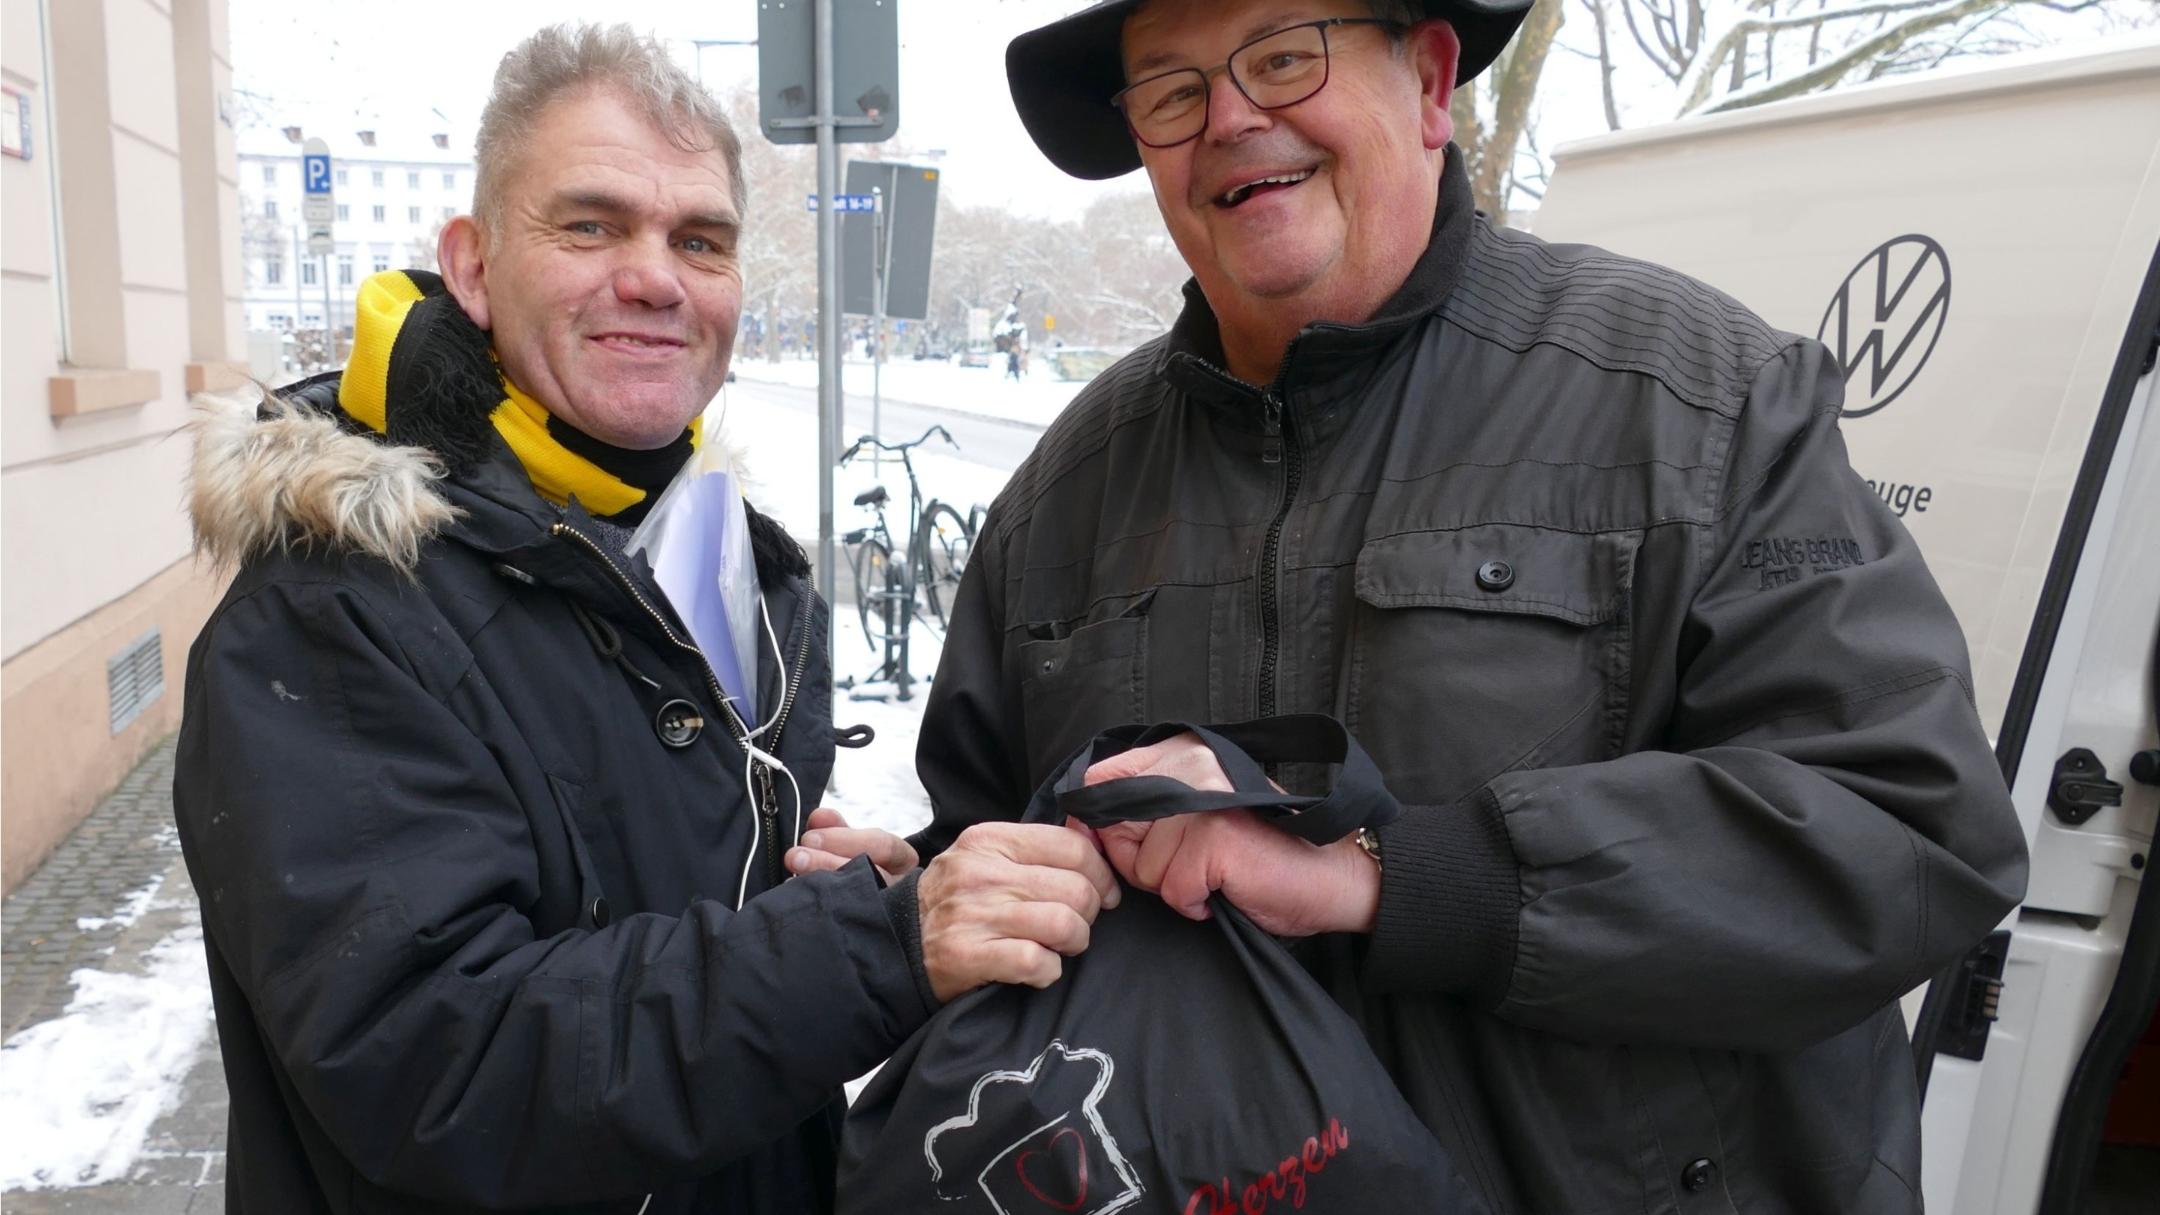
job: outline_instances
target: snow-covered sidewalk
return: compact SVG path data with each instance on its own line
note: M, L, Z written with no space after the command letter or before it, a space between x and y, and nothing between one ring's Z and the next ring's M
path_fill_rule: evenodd
M214 1050L214 1025L197 900L175 846L169 869L148 886L119 896L111 915L77 921L83 934L118 929L106 959L71 973L73 996L60 1016L21 1028L0 1047L0 1125L7 1129L0 1151L0 1182L8 1209L38 1210L33 1192L61 1188L76 1196L70 1209L135 1211L134 1201L179 1190L217 1189L222 1180L225 1098Z
M1048 360L1038 354L1031 362L1028 374L1018 381L1007 377L1002 356L996 356L991 367L970 369L947 361L895 359L884 364L879 389L884 399L1048 426L1085 385L1084 381L1059 381L1052 373ZM739 358L732 367L740 380L815 389L819 381L816 360L784 359L777 363ZM873 387L873 367L866 358L844 359L844 387L849 396L869 398Z
M818 535L817 426L813 414L789 410L745 408L734 422L717 409L706 416L718 440L733 449L740 458L746 496L757 509L781 522L793 536L809 541ZM967 460L934 439L910 453L925 496L950 503L964 516L973 505L989 505L1012 472ZM885 510L897 544L905 544L909 528L906 475L896 456L886 455L881 465L873 465L868 453L835 470L835 531L841 533L870 524L871 511L852 505L855 495L876 485L883 484L892 497Z

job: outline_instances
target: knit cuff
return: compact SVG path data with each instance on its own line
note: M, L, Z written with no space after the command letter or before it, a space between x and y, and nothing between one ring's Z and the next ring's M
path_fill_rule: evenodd
M935 995L924 964L920 930L917 888L922 870L918 868L884 889L881 894L884 911L896 937L901 943L916 990L922 1002L925 1015L936 1012L943 1004Z
M1497 1006L1505 996L1515 962L1520 904L1517 864L1493 790L1486 788L1450 806L1407 807L1402 817L1378 831L1383 863L1380 903L1364 960L1364 983L1375 990L1442 992L1464 996L1486 1007Z

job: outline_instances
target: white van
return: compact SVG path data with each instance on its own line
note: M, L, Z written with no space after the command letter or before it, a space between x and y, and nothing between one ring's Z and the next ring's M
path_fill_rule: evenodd
M1915 535L1968 635L1980 708L2028 834L2033 861L2027 901L1986 944L1912 998L1916 1062L1925 1088L1923 1186L1929 1210L1957 1215L2062 1215L2160 1209L2160 894L2147 883L2160 786L2160 422L2153 367L2160 340L2160 42L2138 42L2099 53L2038 59L1949 76L1876 85L1565 146L1533 229L1546 240L1589 243L1677 268L1734 295L1779 327L1820 337L1847 366L1846 438L1855 468Z

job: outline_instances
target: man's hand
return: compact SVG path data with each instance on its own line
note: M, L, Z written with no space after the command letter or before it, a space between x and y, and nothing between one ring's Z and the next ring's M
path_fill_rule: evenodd
M850 828L840 812L821 806L812 812L799 845L788 850L783 861L791 874L798 875L842 867L857 856L868 856L890 885L917 867L918 857L913 848L901 837L880 829Z
M1062 974L1061 956L1076 956L1087 948L1092 924L1101 908L1117 906L1121 891L1106 862L1083 835L1061 827L1041 824L985 823L970 827L923 871L917 889L923 959L934 994L944 1002L989 982L1021 983L1040 988L1051 986Z
M1134 886L1159 894L1169 906L1195 921L1208 918L1207 898L1218 889L1260 928L1276 936L1297 937L1336 931L1371 932L1379 900L1379 869L1368 854L1348 838L1323 848L1273 828L1248 811L1234 810L1175 816L1150 823L1121 823L1094 832L1115 870ZM1210 750L1194 734L1186 733L1153 745L1124 752L1091 766L1084 777L1088 785L1140 775L1168 776L1197 789L1227 791L1234 789Z

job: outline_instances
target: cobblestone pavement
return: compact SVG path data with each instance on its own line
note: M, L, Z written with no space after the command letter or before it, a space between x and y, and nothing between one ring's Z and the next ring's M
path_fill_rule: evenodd
M104 803L0 906L0 1020L6 1036L61 1015L74 993L73 975L80 968L139 973L152 946L198 923L194 892L182 864L170 801L175 746L170 738L151 752ZM7 1192L0 1200L8 1215L78 1212L102 1215L200 1215L222 1211L227 1098L214 1036L208 1033L182 1085L179 1103L159 1118L127 1179L93 1186Z

